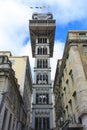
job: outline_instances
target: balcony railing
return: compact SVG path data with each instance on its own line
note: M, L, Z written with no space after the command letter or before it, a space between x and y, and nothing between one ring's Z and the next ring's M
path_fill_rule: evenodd
M87 36L85 35L81 36L79 35L77 36L68 36L68 40L87 40Z
M30 25L34 25L34 26L38 25L38 26L42 25L46 25L50 26L51 25L55 25L55 20L30 20Z

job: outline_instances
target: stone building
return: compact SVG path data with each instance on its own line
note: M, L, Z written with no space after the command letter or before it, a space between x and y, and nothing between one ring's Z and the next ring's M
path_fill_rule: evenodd
M28 56L12 56L10 52L8 51L4 51L6 52L0 52L0 55L6 55L8 56L10 61L11 61L13 70L15 71L15 75L18 81L18 83L20 86L19 88L21 96L22 96L23 102L23 108L25 116L25 122L26 120L25 125L25 127L24 125L25 130L29 130L31 126L30 127L31 123L31 104L32 88L32 80L30 68L29 60Z
M60 120L59 119L61 118L62 112L62 103L60 99L60 92L61 88L59 86L59 76L60 68L62 60L60 60L62 59L58 60L56 68L56 70L54 82L53 88L54 96L54 106L55 116L55 120L56 128L60 128ZM59 121L59 122L58 123L58 121Z
M10 60L9 61L8 56L4 55L6 56L2 55L2 57L0 54L0 130L22 130L23 126L24 128L25 122L25 116L23 106L23 101L19 91L19 86L17 82L17 79L15 77L15 73L13 69L12 68Z
M32 112L32 129L37 130L42 130L53 129L54 127L53 110L53 99L52 97L53 91L51 79L51 74L50 59L53 55L54 38L55 32L55 20L53 20L53 18L52 14L48 13L49 14L44 14L34 13L32 16L32 20L30 20L30 24L29 25L31 41L32 50L32 54L35 59L34 76L33 94Z
M54 86L55 104L56 121L56 125L58 129L62 128L62 130L87 130L87 31L69 31L68 34L66 41L66 43L63 55L62 60L58 60L57 68L55 77Z

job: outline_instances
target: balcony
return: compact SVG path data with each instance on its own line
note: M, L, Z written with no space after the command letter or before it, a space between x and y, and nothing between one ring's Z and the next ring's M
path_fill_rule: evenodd
M80 123L73 122L72 119L69 119L64 122L62 121L61 123L60 121L60 126L62 129L63 130L84 130L84 126Z
M50 45L49 43L50 51L50 57L54 56L53 55L54 40L55 34L55 29L56 27L55 20L30 20L29 23L30 36L31 38L32 52L33 57L35 57L35 52L36 40L36 36L45 36L49 38L49 41Z
M68 124L61 129L63 130L85 130L82 128L84 128L82 124Z
M55 20L30 20L29 23L30 26L55 26Z
M83 31L79 30L81 31L77 30L79 31L70 31L68 32L67 41L71 41L71 43L74 42L82 42L86 41L87 43L87 31Z
M50 108L48 109L53 109L53 105L51 104L31 104L33 105L33 109L47 109Z
M42 70L51 71L51 67L44 68L46 67L42 68L34 67L34 71L41 71Z
M33 84L33 88L36 87L34 88L38 88L41 87L39 88L43 87L41 88L45 87L48 88L52 88L52 84L51 83L49 84Z

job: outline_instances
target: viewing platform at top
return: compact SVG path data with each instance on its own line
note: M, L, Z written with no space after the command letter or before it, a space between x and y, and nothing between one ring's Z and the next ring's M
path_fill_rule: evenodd
M54 56L53 55L54 40L55 34L55 29L56 25L55 24L55 20L53 20L53 17L51 13L43 14L38 13L34 13L32 16L32 20L29 20L29 24L30 36L31 40L32 52L33 58L35 55L35 50L36 42L36 38L39 39L37 38L47 37L49 39L50 53L50 57Z

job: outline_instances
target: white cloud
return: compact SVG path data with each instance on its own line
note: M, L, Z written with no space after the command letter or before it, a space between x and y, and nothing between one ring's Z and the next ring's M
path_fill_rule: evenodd
M29 35L28 32L28 21L30 18L32 13L27 6L25 6L16 2L12 0L9 0L9 2L6 0L2 1L4 2L0 2L0 50L10 50L15 54L17 54L23 45L23 41L26 36Z
M51 74L52 80L54 80L56 68L57 62L57 60L62 58L62 56L64 48L64 43L59 41L56 41L54 45L54 47L53 58L51 58L51 67L52 73Z
M86 8L87 2L87 0L47 0L46 3L46 4L50 5L50 9L54 15L55 19L56 19L58 24L63 24L61 25L66 24L73 21L79 21L83 19L87 19L87 12L86 14L87 10L87 6Z

